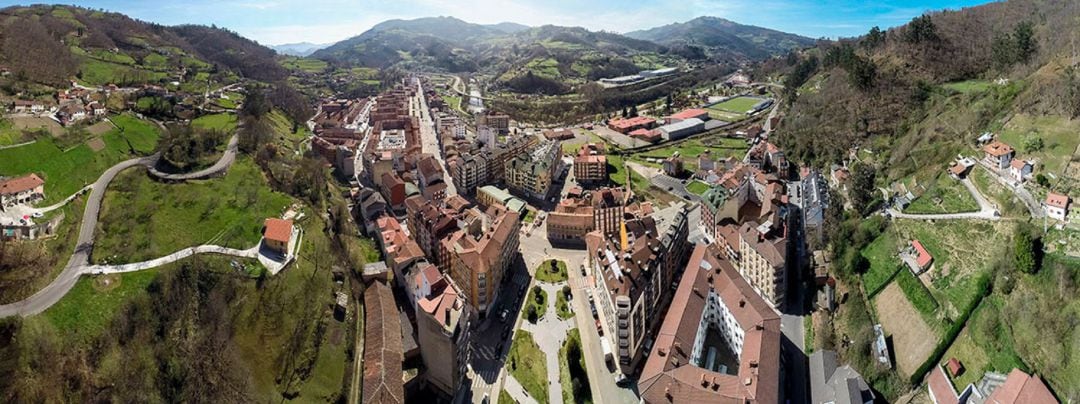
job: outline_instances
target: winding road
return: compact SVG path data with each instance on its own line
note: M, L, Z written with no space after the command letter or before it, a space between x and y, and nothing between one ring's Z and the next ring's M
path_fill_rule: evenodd
M258 253L258 246L248 250L238 250L215 246L200 246L188 248L164 257L140 263L111 266L90 265L90 258L93 248L95 232L103 199L108 185L119 173L132 167L141 166L147 167L149 172L165 180L178 181L213 177L226 171L235 161L238 139L238 135L234 134L224 155L210 168L187 174L168 174L160 173L153 168L160 156L159 154L123 161L109 168L89 187L91 191L86 203L83 219L80 227L75 249L61 273L50 284L24 300L0 306L0 318L17 315L28 316L39 314L58 302L75 284L82 274L126 272L151 268L173 262L198 253L215 253L245 257L256 257Z

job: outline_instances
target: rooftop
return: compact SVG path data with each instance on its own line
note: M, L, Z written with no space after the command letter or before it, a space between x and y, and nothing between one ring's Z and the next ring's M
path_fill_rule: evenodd
M15 194L31 190L44 184L44 180L43 180L35 174L30 174L24 176L7 179L0 181L0 195L6 195Z
M263 234L265 239L284 243L288 243L291 237L293 221L275 218L269 218L265 220L265 229Z
M366 290L364 294L365 320L366 325L364 338L365 344L363 358L363 403L404 403L404 384L401 376L403 372L402 367L403 354L400 318L390 288L380 282L374 282Z
M1047 197L1045 202L1047 206L1055 207L1063 209L1067 206L1070 198L1067 195L1059 194L1052 192L1048 192Z
M994 141L984 146L984 152L993 156L997 157L1013 153L1014 149L1009 145L999 141Z

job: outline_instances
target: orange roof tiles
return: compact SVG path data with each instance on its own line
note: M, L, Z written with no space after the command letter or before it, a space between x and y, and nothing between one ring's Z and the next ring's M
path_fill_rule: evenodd
M1008 376L1004 383L991 393L986 401L987 403L1004 404L1057 404L1059 402L1048 389L1041 379L1036 375L1031 376L1018 369L1014 369Z
M929 265L932 260L932 256L918 240L913 240L912 243L913 246L916 251L916 263L920 268L924 268Z
M1005 155L1013 153L1014 149L1009 145L999 141L994 141L984 147L984 152L991 155L996 157Z
M284 243L288 243L291 238L293 221L289 220L285 220L276 218L267 218L265 222L264 238L268 240L278 241Z
M21 193L35 188L44 184L44 180L43 180L35 174L30 174L25 176L8 179L0 182L0 195L5 195Z
M374 282L364 292L365 320L365 344L363 358L363 403L404 403L404 386L402 378L402 366L403 354L400 318L390 288L380 282Z
M1048 192L1047 197L1045 202L1048 206L1060 208L1065 209L1069 201L1069 197L1066 195L1059 194L1052 192Z
M708 116L708 112L702 109L686 109L668 117L672 119L682 120L694 118L698 118L704 115Z

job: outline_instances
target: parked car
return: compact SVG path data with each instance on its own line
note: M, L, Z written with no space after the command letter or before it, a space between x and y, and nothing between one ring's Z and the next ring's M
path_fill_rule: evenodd
M500 315L500 321L504 323L507 321L509 310L504 308Z

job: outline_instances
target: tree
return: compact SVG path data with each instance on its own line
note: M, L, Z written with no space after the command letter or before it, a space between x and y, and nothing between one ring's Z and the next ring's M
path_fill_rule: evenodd
M1032 136L1024 140L1023 146L1026 153L1032 153L1040 151L1044 146L1043 140L1037 136Z
M1017 269L1025 273L1032 274L1037 273L1036 250L1036 241L1032 236L1029 231L1022 229L1018 229L1014 235L1014 264Z
M875 186L876 172L873 167L867 164L856 164L852 171L852 186L850 190L850 197L852 205L855 211L862 215L867 214L866 210L869 208L876 191Z
M637 107L636 105L632 105L629 110L629 116L632 117L636 117L638 116L638 112Z
M914 44L921 44L927 42L933 43L939 41L939 38L936 31L936 27L929 15L925 14L914 18L908 25L905 37L907 42Z
M884 43L886 38L884 32L877 26L873 26L869 31L867 35L862 39L861 43L865 48L870 49L876 48Z

